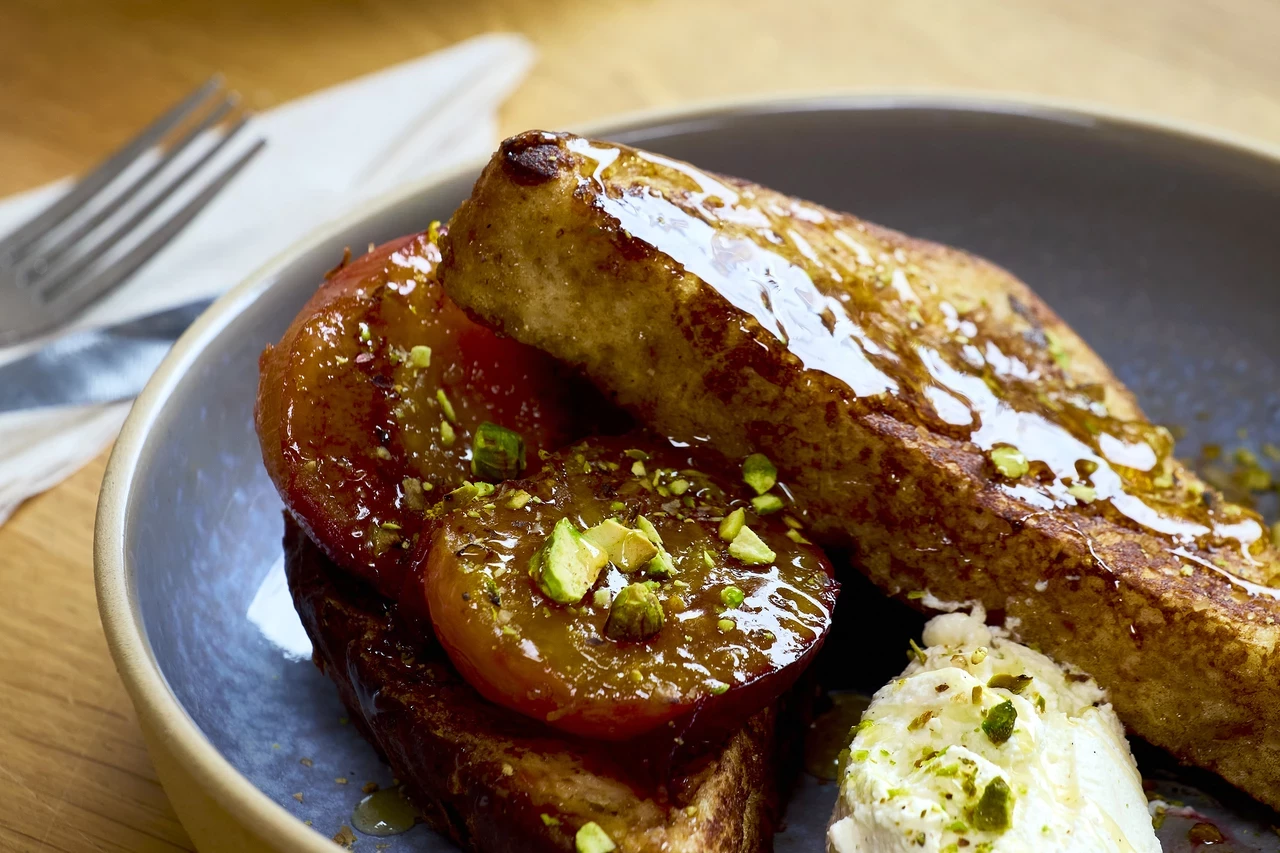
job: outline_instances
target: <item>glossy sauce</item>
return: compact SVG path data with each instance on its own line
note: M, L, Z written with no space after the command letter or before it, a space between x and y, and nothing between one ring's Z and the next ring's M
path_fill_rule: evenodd
M927 272L908 262L904 254L872 253L866 226L799 201L777 196L644 152L570 137L565 147L582 157L579 186L618 225L624 236L647 244L708 284L738 309L751 316L805 368L822 371L846 385L852 407L880 412L974 444L984 452L1006 444L1018 448L1032 464L1028 474L1012 480L990 471L997 488L1039 509L1109 514L1117 522L1166 536L1173 559L1190 546L1209 552L1226 547L1243 555L1249 582L1271 581L1258 557L1266 549L1261 521L1253 512L1205 496L1203 483L1173 468L1173 442L1167 431L1143 421L1112 418L1099 387L1074 381L1066 352L1015 298L1010 298L1011 315L996 323L989 305L961 305L963 294L941 295ZM621 174L642 176L620 192L616 187Z
M352 826L361 833L377 837L386 837L401 834L413 828L420 819L417 809L412 805L404 794L401 786L397 785L391 788L375 791L362 798L353 809L351 820Z
M268 470L290 509L338 564L374 581L386 595L398 591L404 567L421 528L424 508L469 477L472 433L480 422L491 421L521 432L535 468L539 449L553 448L593 430L597 421L576 416L572 405L598 398L544 354L478 326L445 296L434 275L440 252L425 234L388 244L332 273L277 346L263 353L258 408L259 433ZM430 347L429 365L413 360L415 346ZM581 411L605 411L603 404Z
M643 435L622 439L595 439L551 457L537 479L505 484L489 497L476 499L444 519L426 562L419 594L426 597L435 631L461 673L488 699L577 735L616 740L627 739L677 720L688 737L729 730L786 690L819 647L828 629L837 589L829 563L817 547L793 541L778 514L763 519L747 511L747 523L777 555L767 564L747 565L731 555L717 531L723 514L746 502L747 487L703 470L683 452ZM612 598L627 585L647 577L643 569L628 574L609 564L592 590L576 605L562 606L545 597L528 574L530 559L562 517L583 531L613 516L630 527L644 515L658 532L676 567L674 577L654 583L665 614L662 630L646 641L616 641L603 632ZM726 605L723 591L736 586L745 598L738 606ZM516 510L507 505L520 489L536 498ZM682 478L690 487L677 497L664 484ZM633 456L646 452L642 474Z

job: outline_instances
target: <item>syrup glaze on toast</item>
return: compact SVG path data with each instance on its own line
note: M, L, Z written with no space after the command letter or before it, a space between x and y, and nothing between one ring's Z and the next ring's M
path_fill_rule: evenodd
M1280 806L1280 591L1271 588L1280 566L1257 516L1225 501L1173 458L1169 433L1145 421L1135 401L1091 350L1022 283L992 264L749 184L622 146L533 131L506 141L454 219L441 272L448 293L480 319L585 371L604 390L661 433L708 444L732 458L762 450L778 463L815 533L832 543L854 545L861 568L886 591L928 603L980 600L1026 641L1095 675L1131 729L1180 756L1215 770L1267 803Z

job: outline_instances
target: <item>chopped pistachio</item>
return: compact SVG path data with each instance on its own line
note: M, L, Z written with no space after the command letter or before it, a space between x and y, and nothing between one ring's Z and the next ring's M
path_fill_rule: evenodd
M651 576L657 578L667 579L673 576L676 572L675 566L671 555L664 549L659 549L656 555L647 563L646 572Z
M721 600L724 605L729 608L739 608L744 602L746 597L743 591L736 586L731 585L722 589L720 595Z
M736 538L745 525L745 512L743 508L739 507L724 517L719 526L718 533L721 539L731 542Z
M479 497L487 497L493 493L494 488L491 484L482 482L474 483L465 480L460 486L447 494L445 498L452 501L459 506Z
M1048 351L1050 355L1057 364L1063 371L1067 371L1070 366L1070 355L1066 350L1060 338L1051 329L1044 329L1044 333Z
M1017 717L1017 710L1009 699L987 710L981 725L983 731L991 742L998 746L1004 743L1011 737L1014 730Z
M432 350L429 346L421 345L416 345L411 348L409 356L410 363L416 368L426 368L430 366L431 360Z
M715 568L715 563L714 558L710 551L704 549L702 552L702 559L706 568L711 569Z
M358 325L359 329L359 339L363 342L369 342L371 339L371 332L368 323L364 322L360 322Z
M613 600L609 615L604 627L604 634L611 639L618 641L640 641L648 639L660 631L664 622L664 612L656 593L644 583L633 583L622 589Z
M433 244L438 244L441 234L441 222L438 220L433 220L430 224L428 230L428 241Z
M453 427L448 420L442 420L440 426L441 442L445 447L449 447L453 446L456 440L456 434Z
M792 541L798 544L809 545L813 543L805 537L797 529L788 529L785 535Z
M635 460L642 461L647 461L649 458L649 454L643 450L637 449L628 449L624 451L624 455Z
M776 553L750 528L744 525L729 545L729 554L748 565L757 565L771 563L776 559Z
M723 682L717 680L710 683L708 686L708 691L714 695L721 695L728 691L729 685Z
M636 520L636 526L654 545L663 546L663 541L653 525L648 519L643 516L638 516Z
M585 824L578 830L575 836L575 847L576 853L609 853L616 850L616 845L605 831L596 823L592 821Z
M756 452L745 459L742 467L744 480L758 495L762 495L772 489L777 482L777 469L765 455Z
M736 628L736 624L734 620L727 618L722 618L717 621L717 626L720 631L726 633L732 631Z
M638 477L646 477L646 468L642 460L636 460L631 467L632 474Z
M771 493L769 494L761 495L751 498L751 504L758 515L767 515L778 511L782 509L784 505L782 499Z
M581 600L594 584L608 559L604 551L585 539L568 518L560 518L546 542L531 558L528 572L546 596L559 604L573 604Z
M1005 689L1015 694L1021 694L1026 687L1031 683L1033 677L1029 675L1023 674L1015 676L1007 674L998 674L989 679L986 686L990 688Z
M1017 479L1029 472L1029 464L1027 458L1017 447L1002 445L992 449L989 454L992 461L999 473L1010 479Z
M680 496L684 495L690 486L690 482L682 478L677 478L667 485L671 495Z
M792 516L787 515L782 518L785 525L790 528L796 530L802 529L803 524Z
M1010 788L1002 777L996 777L986 786L978 803L973 812L973 824L976 829L986 832L1003 832L1009 828L1013 809L1013 797Z
M446 419L453 423L457 423L456 413L452 403L443 389L438 389L436 393L437 400Z
M915 731L923 728L939 713L935 710L931 709L923 712L912 720L908 725L908 731Z
M1083 504L1088 504L1093 502L1097 498L1096 489L1086 484L1077 482L1072 484L1068 489L1068 493Z
M392 455L388 448L380 445L375 450L375 454L379 459L388 460L392 459Z
M477 427L473 436L471 468L473 475L485 481L498 482L519 477L526 467L526 453L524 440L519 433L489 422L483 422Z
M532 497L529 492L522 489L518 489L510 493L508 499L505 504L507 508L515 510L521 509L528 504Z
M610 592L607 588L602 587L595 590L592 599L593 603L597 608L604 609L610 607L612 600L612 596Z
M610 561L624 572L635 571L653 559L659 552L657 546L640 530L629 528L610 518L582 534L591 542L606 552Z

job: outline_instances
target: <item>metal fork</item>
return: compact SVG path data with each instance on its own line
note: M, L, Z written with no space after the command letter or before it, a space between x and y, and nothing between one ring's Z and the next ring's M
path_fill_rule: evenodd
M239 96L223 89L222 78L215 76L167 112L83 178L50 207L0 240L0 345L14 344L56 329L116 288L174 238L233 179L266 144L261 137L203 185L199 191L118 257L105 257L150 222L159 207L195 178L248 122L248 113L235 113ZM168 178L180 155L189 148L200 153L175 176ZM164 145L167 136L179 128L182 135ZM118 181L128 171L142 173ZM139 203L126 209L126 205L137 197Z

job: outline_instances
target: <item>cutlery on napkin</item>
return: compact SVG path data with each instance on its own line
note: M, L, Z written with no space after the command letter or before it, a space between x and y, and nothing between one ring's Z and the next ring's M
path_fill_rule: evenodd
M58 363L59 339L70 349L89 339L109 342L111 335L86 335L217 296L294 242L351 207L407 182L489 153L496 140L496 109L524 76L533 59L533 48L520 36L493 33L281 105L254 117L255 131L268 139L267 148L190 226L128 282L55 335L0 350L0 368ZM0 413L0 524L26 498L57 484L99 453L117 433L131 403L48 406L58 395L45 388L31 390L32 408ZM0 201L0 234L14 228L47 205L71 184L65 180ZM7 384L25 376L40 382L37 369L0 373Z

